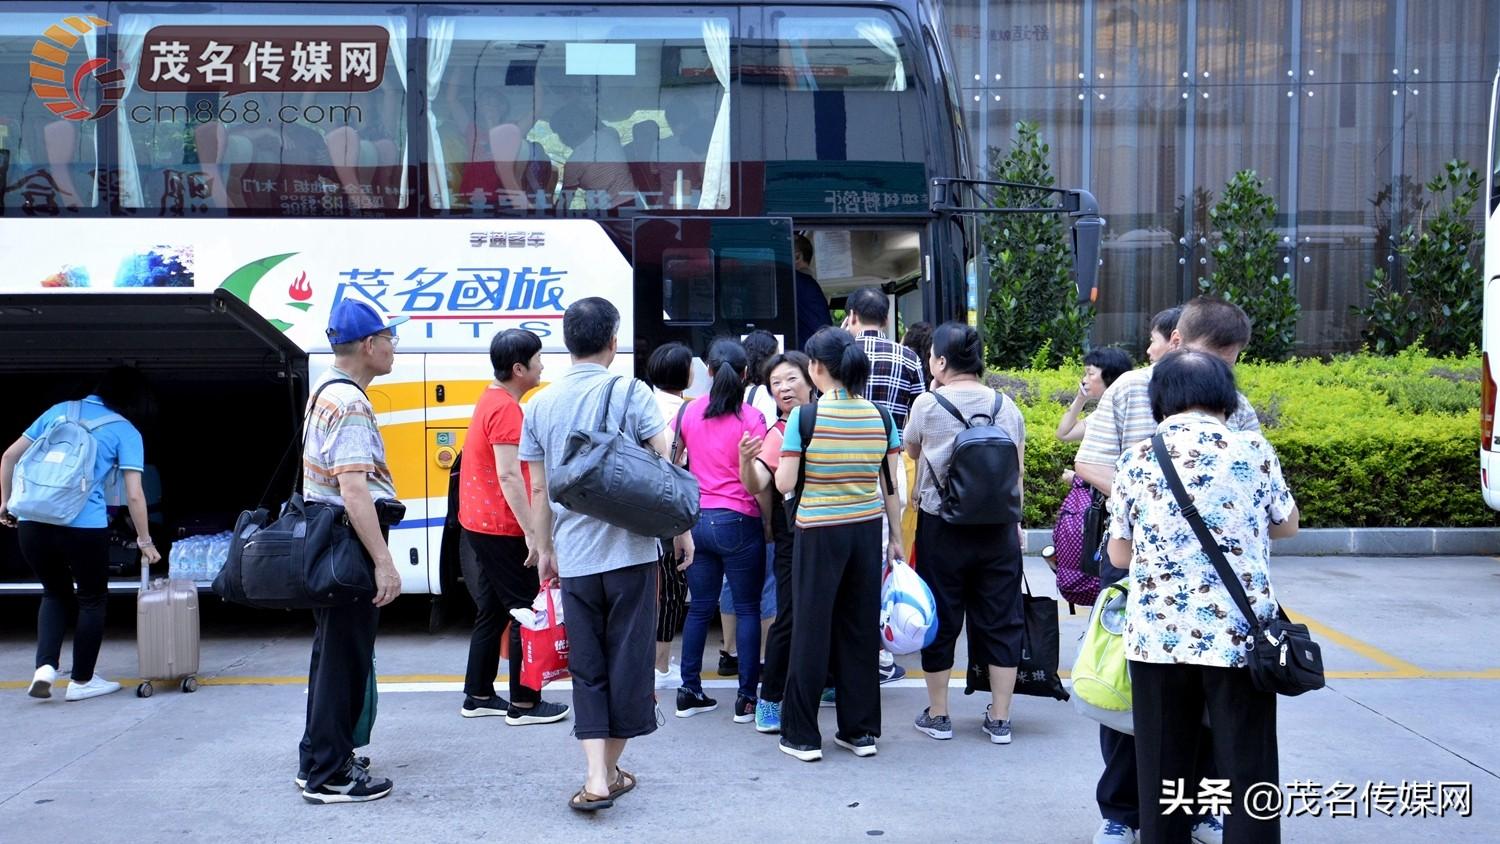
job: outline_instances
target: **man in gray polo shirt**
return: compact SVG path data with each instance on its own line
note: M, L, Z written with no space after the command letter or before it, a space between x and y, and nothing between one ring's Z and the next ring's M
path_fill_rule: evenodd
M609 808L617 797L635 787L635 778L617 766L627 740L656 730L654 675L655 650L657 541L568 510L550 501L546 477L559 470L567 439L576 429L594 424L613 376L607 369L616 357L620 313L608 300L592 296L573 303L564 314L563 333L574 367L530 401L517 454L529 464L538 572L543 583L559 578L570 647L576 737L582 742L588 765L585 785L569 802L581 812ZM665 457L671 448L666 426L649 389L627 377L619 380L611 394L608 424L624 429ZM682 570L694 559L690 532L673 540Z

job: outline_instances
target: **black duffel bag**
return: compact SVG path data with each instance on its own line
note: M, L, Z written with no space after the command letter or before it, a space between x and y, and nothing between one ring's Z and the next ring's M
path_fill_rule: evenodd
M372 561L340 505L304 501L302 493L302 474L299 470L296 490L273 521L267 508L243 511L236 521L226 562L213 583L214 592L227 601L260 608L307 609L347 606L362 600L371 601L376 595ZM405 509L399 502L381 501L375 504L383 526L398 523ZM308 404L314 407L319 393L333 383L356 383L346 379L333 379L321 386Z
M550 499L569 510L643 536L666 540L690 531L699 518L699 481L685 468L675 465L626 431L630 394L637 382L631 378L619 428L612 430L609 424L610 399L620 376L608 381L594 430L574 430L566 441L558 470L548 477Z
M306 501L297 493L284 505L281 515L272 522L266 509L242 512L236 524L226 563L213 584L214 591L226 600L260 608L307 609L343 606L375 598L372 560L350 524L343 507Z

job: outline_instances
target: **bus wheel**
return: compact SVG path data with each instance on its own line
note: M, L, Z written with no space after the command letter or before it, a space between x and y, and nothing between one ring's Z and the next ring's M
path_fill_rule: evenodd
M435 635L441 632L447 625L447 614L445 609L443 596L432 596L430 603L428 630L429 635Z

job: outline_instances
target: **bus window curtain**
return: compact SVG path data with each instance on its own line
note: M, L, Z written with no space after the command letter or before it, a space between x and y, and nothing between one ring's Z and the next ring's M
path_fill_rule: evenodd
M120 192L119 201L122 207L139 208L144 203L132 128L127 116L127 104L136 84L137 72L127 72L123 80L124 88L116 113L118 163ZM132 15L121 15L120 51L125 67L139 69L146 33L154 26L150 16ZM150 125L155 132L157 123L153 121Z
M900 50L891 31L885 24L871 21L860 21L855 28L859 36L892 60L895 66L891 80L887 83L886 91L906 91L906 72Z
M433 206L446 209L452 207L452 187L448 184L446 163L435 105L439 92L442 78L451 54L456 28L456 19L435 17L426 20L427 59L426 109L429 139L427 153L429 182L435 192Z
M699 204L700 210L729 208L730 172L731 56L730 47L730 30L726 21L706 20L702 22L702 33L708 57L716 77L723 90L707 152L703 189Z

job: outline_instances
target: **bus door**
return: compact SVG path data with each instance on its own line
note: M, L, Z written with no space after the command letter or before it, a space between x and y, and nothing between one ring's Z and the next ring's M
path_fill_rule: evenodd
M793 232L790 218L699 218L655 218L638 220L634 226L635 362L637 374L644 374L649 354L658 346L675 340L687 344L699 358L705 357L713 340L722 336L740 337L762 328L777 336L784 349L796 333L796 302L793 265Z

